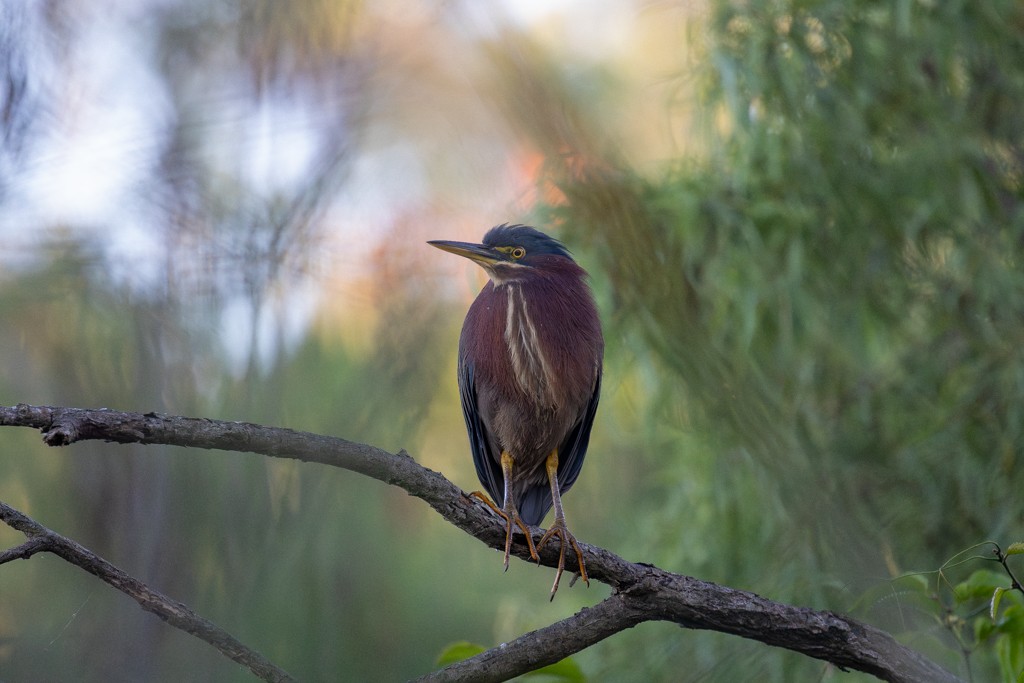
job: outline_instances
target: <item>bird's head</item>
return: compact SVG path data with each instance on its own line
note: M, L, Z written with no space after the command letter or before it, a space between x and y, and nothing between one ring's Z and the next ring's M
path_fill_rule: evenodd
M427 242L435 247L470 259L482 266L496 283L528 277L533 273L564 263L563 259L573 262L570 253L559 241L529 226L503 224L493 228L486 233L481 244L442 240L434 240Z

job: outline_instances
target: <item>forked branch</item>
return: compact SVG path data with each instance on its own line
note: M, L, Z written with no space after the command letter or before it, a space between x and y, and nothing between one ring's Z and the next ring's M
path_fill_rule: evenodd
M670 621L686 628L713 630L796 651L843 668L867 672L885 681L942 683L960 680L941 667L895 641L890 635L871 626L834 613L784 605L756 595L625 560L607 550L581 543L590 577L614 587L610 598L569 618L425 677L429 680L504 680L562 659L620 631L645 621ZM495 549L504 549L504 524L483 504L470 497L440 474L420 466L404 452L396 454L344 439L252 424L154 414L21 405L0 408L0 426L21 426L41 429L45 443L57 447L92 438L120 443L160 444L256 453L345 468L396 486L425 501L449 522ZM557 567L559 548L547 547L540 553L542 565ZM26 556L39 549L22 545L4 554ZM525 543L515 543L511 551L521 559L529 558ZM82 566L71 553L63 558ZM575 562L575 554L569 551L568 563Z

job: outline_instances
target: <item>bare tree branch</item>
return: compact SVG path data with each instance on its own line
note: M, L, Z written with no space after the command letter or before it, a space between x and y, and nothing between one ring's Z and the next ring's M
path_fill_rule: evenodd
M670 621L687 628L714 630L756 640L769 645L785 648L834 664L837 668L863 671L888 682L941 683L961 680L921 655L897 643L888 633L841 615L778 603L750 593L671 573L648 565L634 564L634 580L594 608L588 608L564 620L422 677L420 681L501 680L552 664L618 632L646 621ZM583 545L586 552L595 548ZM592 559L588 552L588 568Z
M17 559L26 559L38 552L50 552L92 574L133 599L145 610L155 614L173 626L207 642L226 656L250 669L255 675L268 682L283 683L295 681L291 676L258 653L244 645L224 630L193 612L190 608L155 591L81 545L53 531L0 501L0 520L26 535L27 542L0 554L0 564Z
M593 607L585 608L571 617L526 634L512 641L425 675L415 680L425 683L442 683L472 680L477 683L499 682L557 662L606 638L647 620L646 616L631 605L623 593L615 593Z
M651 620L671 621L687 628L712 630L748 638L827 661L841 668L867 672L883 680L901 683L940 683L960 680L875 627L834 613L780 604L751 593L667 572L651 565L631 563L605 549L581 543L591 578L612 586L616 592L604 601L569 618L427 676L425 680L502 680L553 663L621 630ZM495 549L504 548L504 525L485 505L474 500L441 475L419 465L403 451L397 454L344 439L238 422L100 410L20 405L0 408L0 426L23 426L41 429L45 443L58 447L90 438L123 443L161 444L249 452L346 468L399 487L428 503L449 522ZM541 564L557 567L558 548L548 547L541 554ZM524 542L514 543L512 552L522 559L530 557ZM569 548L567 561L571 566L576 560Z

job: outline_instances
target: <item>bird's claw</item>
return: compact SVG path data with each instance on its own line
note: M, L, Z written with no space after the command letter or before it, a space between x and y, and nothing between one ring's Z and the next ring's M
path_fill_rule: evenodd
M587 574L582 552L574 536L568 529L563 520L556 519L551 528L546 531L537 545L538 550L542 549L548 540L556 536L559 538L560 545L559 558L556 574L550 594L549 600L553 600L558 589L565 566L566 544L570 545L577 556L579 570L569 584L571 588L579 578L583 579L585 584L589 587L589 578Z
M504 571L508 570L509 566L513 531L517 525L525 536L531 559L539 563L540 558L529 529L519 516L515 509L503 509L499 507L480 491L471 492L470 497L475 498L483 502L505 521L506 537L503 562Z

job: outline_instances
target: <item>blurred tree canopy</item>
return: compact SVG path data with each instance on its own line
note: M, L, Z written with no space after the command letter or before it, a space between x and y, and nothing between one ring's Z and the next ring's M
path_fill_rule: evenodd
M715 2L697 64L694 134L706 143L703 153L678 160L667 173L636 170L618 147L590 125L585 106L565 84L548 86L549 108L518 115L547 151L553 181L567 201L554 215L598 253L617 332L640 335L659 366L656 398L663 419L653 429L665 486L648 512L661 510L659 563L692 567L694 543L705 563L696 573L794 600L849 608L858 589L908 571L936 569L959 551L987 539L1016 540L1022 532L1024 355L1024 16L1019 3ZM671 657L702 659L721 673L724 653L679 648ZM536 65L513 60L508 70L537 73ZM725 677L741 676L755 666L747 659ZM889 623L895 626L917 616L900 610ZM936 629L938 607L918 625ZM695 520L691 510L710 503L713 510Z
M551 38L592 22L594 9L566 13L564 24L483 19L470 5L183 0L136 9L61 3L0 4L1 115L0 400L152 410L272 423L402 449L471 490L475 485L454 388L455 343L462 314L481 281L429 254L423 239L478 236L494 222L531 219L557 233L591 272L607 326L606 386L587 465L565 508L580 538L640 560L797 604L845 611L889 629L949 668L991 681L1024 664L1024 635L986 624L985 591L1005 576L978 559L908 583L907 572L935 572L958 553L988 539L1007 545L1024 537L1024 415L1024 10L1013 0L870 2L866 0L614 4L635 21L626 49L596 55ZM547 575L516 565L502 577L498 558L434 518L420 503L345 473L236 455L97 445L46 453L31 434L0 434L0 497L209 617L301 679L393 680L425 672L448 643L465 640L489 646L571 613L603 595L575 588L546 604ZM249 680L238 668L57 562L41 558L0 568L0 671L12 680ZM826 676L820 663L723 636L646 624L579 655L582 671L595 680L800 680ZM77 193L54 168L78 148L72 133L104 118L129 136L101 139L81 152L96 182L119 180L113 210L50 213L46 205ZM977 587L952 596L948 586L963 580ZM1002 608L1024 610L1011 594Z

